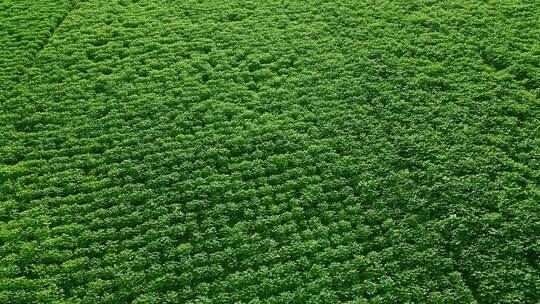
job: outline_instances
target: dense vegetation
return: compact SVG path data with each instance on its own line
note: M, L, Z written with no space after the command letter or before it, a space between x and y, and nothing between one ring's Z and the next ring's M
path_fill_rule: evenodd
M420 0L390 1L312 1L32 0L0 0L0 303L504 303L538 303L540 283L539 265L540 239L540 9L539 1L442 1Z

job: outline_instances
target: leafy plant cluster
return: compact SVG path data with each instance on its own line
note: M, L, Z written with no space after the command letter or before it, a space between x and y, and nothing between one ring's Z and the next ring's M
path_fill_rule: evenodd
M30 1L26 0L18 1L6 1L0 2L0 52L0 100L4 101L8 98L13 97L8 94L12 92L13 86L16 86L26 69L32 66L34 57L46 44L54 31L61 23L74 2L65 0L59 1L38 0Z
M179 1L149 0L0 1L1 30L0 183L0 303L537 303L539 297L540 149L540 8L535 1L272 1Z

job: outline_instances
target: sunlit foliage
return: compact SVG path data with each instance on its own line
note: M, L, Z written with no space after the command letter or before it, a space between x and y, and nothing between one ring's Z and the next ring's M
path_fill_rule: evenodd
M148 0L0 1L0 303L538 303L540 235L540 6L537 1L348 1L192 1Z

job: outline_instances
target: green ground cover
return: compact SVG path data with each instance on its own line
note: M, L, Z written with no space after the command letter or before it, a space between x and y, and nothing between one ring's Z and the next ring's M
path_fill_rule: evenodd
M229 1L115 0L34 1L0 0L0 303L538 303L540 282L540 23L539 1L425 1Z

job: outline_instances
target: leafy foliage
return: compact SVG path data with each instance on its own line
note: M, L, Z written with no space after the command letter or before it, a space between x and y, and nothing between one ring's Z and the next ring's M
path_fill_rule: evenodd
M534 1L265 1L180 1L148 0L0 1L0 83L0 303L496 303L537 303L539 297L540 149L540 6Z

